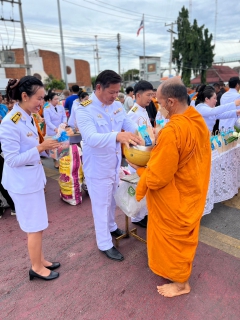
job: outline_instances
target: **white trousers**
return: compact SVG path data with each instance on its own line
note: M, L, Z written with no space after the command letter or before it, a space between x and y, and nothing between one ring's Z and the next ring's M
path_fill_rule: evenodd
M114 178L101 179L96 179L85 177L91 202L95 228L97 245L100 250L107 250L113 247L112 237L110 233L117 229L117 225L115 221L115 213L116 205L114 195L118 186L118 181Z

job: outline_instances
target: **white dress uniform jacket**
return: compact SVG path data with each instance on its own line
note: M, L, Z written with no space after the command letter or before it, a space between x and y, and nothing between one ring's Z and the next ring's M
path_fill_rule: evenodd
M201 103L196 106L196 110L202 115L206 123L209 130L212 131L214 125L216 121L216 119L220 119L237 118L237 114L236 113L237 109L235 103L233 102L231 103L230 103L213 108L209 107L206 103ZM221 128L220 125L219 128ZM227 129L229 128L224 128Z
M129 131L134 133L137 127L127 116L125 111L120 102L115 101L110 105L104 105L93 92L91 99L93 100L84 101L84 106L80 104L79 108L75 109L76 113L76 119L78 128L82 135L83 141L83 167L89 193L91 200L98 248L101 250L107 250L113 247L112 238L110 232L114 231L118 228L115 219L115 212L116 204L113 196L117 188L119 180L119 170L121 162L121 147L120 143L116 141L117 134L122 130Z
M42 164L40 159L40 155L36 147L39 145L39 139L36 126L31 123L31 117L17 104L15 104L12 110L4 118L0 126L0 138L5 162L3 171L2 184L5 189L13 193L22 194L29 194L43 189L46 183L46 179Z
M119 101L115 101L109 106L105 105L97 98L95 94L92 94L92 103L84 107L80 104L81 107L76 109L76 119L78 128L82 135L83 141L83 166L85 175L91 178L99 179L111 177L119 175L119 170L122 156L121 153L121 146L119 142L116 142L116 135L123 130L134 133L137 129L137 125L135 124L128 118L124 109Z
M65 110L63 106L62 105L58 105L55 107L51 104L48 105L48 106L44 108L44 117L46 125L46 135L49 136L53 136L57 133L53 130L57 128L58 128L61 123L67 123L67 118ZM57 111L55 109L56 107Z
M240 95L238 91L236 89L232 88L230 88L229 91L228 91L222 95L220 101L220 105L224 105L228 103L234 102L235 100L240 99ZM236 117L232 117L228 119L220 120L219 125L220 130L223 126L226 129L230 128L229 127L233 128L236 120L237 120L237 115L234 116ZM238 108L239 110L239 107Z

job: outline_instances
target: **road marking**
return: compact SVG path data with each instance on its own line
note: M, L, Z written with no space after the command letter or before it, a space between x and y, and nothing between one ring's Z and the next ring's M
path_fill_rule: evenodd
M240 258L240 240L231 237L215 231L206 227L202 226L200 228L200 234L199 241L225 252L235 257Z

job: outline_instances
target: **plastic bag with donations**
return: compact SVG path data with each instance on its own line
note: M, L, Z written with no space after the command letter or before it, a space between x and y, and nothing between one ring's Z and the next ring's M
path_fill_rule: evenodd
M129 217L135 217L139 212L142 208L146 206L146 200L145 196L140 202L137 201L135 196L136 184L132 184L121 180L118 188L114 196L116 203L117 206Z
M60 146L57 148L50 150L49 151L49 156L54 159L57 160L61 159L63 157L67 156L69 153L70 139L68 135L66 129L65 131L66 124L63 124L63 123L59 125L57 134L55 136L51 137L54 140L58 140L56 141L60 142Z
M76 205L82 203L82 195L81 186L83 182L83 175L81 157L82 153L80 148L75 144L69 146L69 155L64 157L59 160L59 171L60 175L59 180L60 192L60 196L62 200L72 205Z

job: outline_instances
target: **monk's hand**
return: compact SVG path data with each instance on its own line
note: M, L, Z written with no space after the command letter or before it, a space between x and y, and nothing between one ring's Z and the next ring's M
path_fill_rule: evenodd
M116 141L125 144L129 149L129 145L136 145L141 144L141 140L138 135L134 134L130 132L120 132L117 134Z
M130 162L126 159L127 163L133 168L136 170L139 168L141 168L141 167L134 164Z

